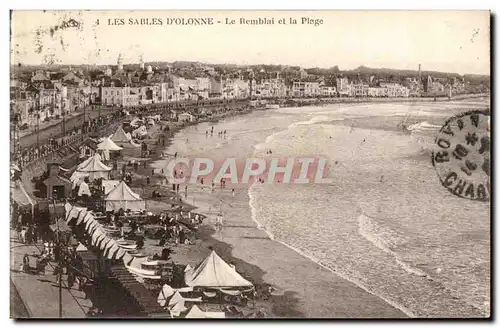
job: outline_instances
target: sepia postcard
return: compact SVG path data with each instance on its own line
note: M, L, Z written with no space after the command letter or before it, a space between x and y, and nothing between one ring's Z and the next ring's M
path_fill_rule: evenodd
M491 265L490 108L490 11L301 11L13 10L10 16L10 318L66 318L259 319L322 318L331 319L489 319L491 315Z

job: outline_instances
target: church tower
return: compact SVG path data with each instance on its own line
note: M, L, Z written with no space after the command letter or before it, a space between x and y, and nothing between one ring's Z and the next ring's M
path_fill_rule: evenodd
M140 59L140 68L143 72L145 69L145 64L143 60L143 56L141 54Z
M118 67L118 71L123 71L123 61L121 53L120 53L118 57L117 63Z

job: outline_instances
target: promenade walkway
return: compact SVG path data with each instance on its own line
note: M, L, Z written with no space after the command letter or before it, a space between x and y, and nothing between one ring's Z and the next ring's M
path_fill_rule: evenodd
M58 277L52 274L55 266L54 262L50 263L46 268L46 274L35 274L19 272L19 270L24 254L30 255L30 266L34 268L36 259L33 255L39 255L43 246L41 244L35 245L27 245L19 242L15 231L11 230L10 239L11 251L10 255L11 287L16 289L11 291L11 306L25 309L24 313L11 313L15 317L23 317L27 315L31 318L59 318L59 287L56 281ZM77 284L69 289L67 283L67 275L63 275L62 292L62 314L63 318L85 318L87 312L92 305L90 300L85 298L85 293L78 290ZM21 301L23 306L19 306Z

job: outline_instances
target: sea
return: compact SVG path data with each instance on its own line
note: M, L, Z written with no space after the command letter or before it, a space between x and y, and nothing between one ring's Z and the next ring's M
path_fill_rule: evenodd
M447 119L464 111L489 109L489 99L478 98L461 101L405 103L334 104L315 107L282 108L255 112L214 123L201 123L178 132L166 152L185 157L209 157L213 159L257 157L315 156L327 159L327 176L333 180L328 184L301 184L255 183L251 185L228 185L246 196L241 198L257 225L269 236L398 308L411 317L465 317L490 316L490 233L490 203L458 198L442 187L432 165L430 153L435 136ZM401 130L401 124L413 126L410 132ZM214 126L214 136L206 134ZM226 137L217 135L225 129Z

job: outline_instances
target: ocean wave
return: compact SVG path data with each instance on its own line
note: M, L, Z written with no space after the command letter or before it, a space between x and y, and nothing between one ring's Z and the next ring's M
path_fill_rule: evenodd
M431 124L426 121L425 121L423 122L422 122L410 125L407 129L413 132L431 132L438 131L441 127L438 125Z
M360 280L355 278L354 275L347 272L342 272L341 269L322 262L321 260L308 252L293 246L275 238L273 232L268 229L257 217L257 210L256 195L263 186L258 186L254 183L249 189L248 187L249 204L251 212L251 219L256 223L257 227L268 235L270 239L281 244L302 256L312 261L321 267L352 283L367 292L383 300L388 304L401 311L409 317L413 318L417 315L410 310L377 293Z
M399 255L395 251L396 248L408 242L407 238L396 232L379 224L373 219L362 213L358 218L358 227L360 235L384 252L394 257L399 266L408 273L427 278L428 274L421 270L402 260Z

